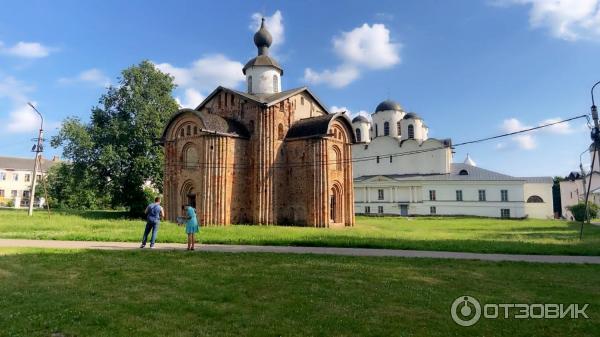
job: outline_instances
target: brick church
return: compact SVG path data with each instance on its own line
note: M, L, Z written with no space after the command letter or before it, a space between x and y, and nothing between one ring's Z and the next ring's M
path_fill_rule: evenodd
M181 206L190 204L197 209L198 218L202 225L253 224L267 224L324 227L353 226L354 212L351 145L356 141L350 120L345 113L329 113L325 105L306 87L282 91L281 80L284 70L268 52L273 39L265 26L264 21L253 37L259 54L245 64L242 71L246 77L247 88L245 92L219 86L195 109L181 109L174 114L167 124L163 134L165 157L164 200L167 217L172 220L181 213Z

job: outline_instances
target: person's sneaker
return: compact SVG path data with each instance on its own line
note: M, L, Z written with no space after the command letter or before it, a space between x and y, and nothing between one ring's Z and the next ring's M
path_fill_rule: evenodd
M142 244L139 248L141 249L145 248L145 245Z
M149 248L152 249L155 247L152 245L151 244Z

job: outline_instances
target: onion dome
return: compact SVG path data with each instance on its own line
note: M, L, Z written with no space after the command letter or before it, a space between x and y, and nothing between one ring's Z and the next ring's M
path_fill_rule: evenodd
M389 110L402 111L403 109L400 104L394 101L390 100L386 100L382 102L376 107L376 108L375 112L377 112Z
M353 123L359 122L362 123L369 123L369 121L365 116L359 115L353 119L352 122Z
M248 61L243 68L243 74L245 75L248 68L255 66L260 66L271 67L275 68L279 70L281 75L283 75L283 70L276 60L269 56L269 48L272 43L272 37L268 30L266 29L265 24L265 20L263 17L260 28L255 34L254 37L254 42L258 50L258 56Z
M468 153L464 161L464 164L471 166L477 166L475 162L472 159Z
M419 115L413 112L410 112L406 114L403 118L404 119L422 119Z

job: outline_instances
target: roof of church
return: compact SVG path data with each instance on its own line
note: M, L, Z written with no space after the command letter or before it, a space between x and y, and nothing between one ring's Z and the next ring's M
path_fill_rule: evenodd
M366 180L378 176L383 176L391 179L400 181L409 180L416 180L425 181L429 180L440 181L455 181L522 181L530 183L553 183L552 177L514 177L493 171L480 168L461 163L451 163L451 172L448 174L407 174L385 175L373 175L363 176L355 178L357 182ZM466 170L468 174L464 175L459 174L462 170Z
M233 93L260 104L262 104L268 107L278 103L283 100L301 92L306 92L317 102L324 112L328 112L327 108L311 90L307 86L292 89L272 94L251 94L244 92L220 86L219 86L210 94L206 97L202 103L196 107L196 111L202 109L219 91L224 90Z
M265 20L263 17L260 28L255 34L254 37L254 42L258 50L258 56L248 61L245 65L242 70L244 75L246 74L246 70L251 67L256 66L268 66L276 68L279 70L281 75L283 75L283 71L282 67L278 64L276 60L272 58L268 55L268 49L272 43L272 37L268 30L266 29L265 24Z
M399 111L403 110L403 109L400 104L392 100L388 99L384 101L377 105L375 112L390 110L394 110Z
M246 70L251 67L256 66L268 66L276 68L280 70L280 74L283 75L283 68L279 65L277 61L271 57L267 55L259 55L247 62L244 66L242 70L244 75L246 74Z
M404 119L422 119L419 115L413 112L410 112L406 114L403 118Z
M167 123L162 136L166 138L166 132L172 123L181 115L187 113L192 113L202 120L204 127L200 131L215 133L230 136L246 138L249 137L249 133L245 127L240 123L234 120L222 117L218 115L191 109L181 109L172 115L170 119Z
M352 130L351 121L345 113L341 112L333 114L328 114L320 116L302 119L294 123L288 131L285 139L320 137L328 135L329 133L331 123L334 119L339 118L346 124L349 130ZM351 143L355 143L354 132L349 132L351 138Z
M359 115L355 117L352 121L352 123L359 122L369 123L369 121L365 116Z

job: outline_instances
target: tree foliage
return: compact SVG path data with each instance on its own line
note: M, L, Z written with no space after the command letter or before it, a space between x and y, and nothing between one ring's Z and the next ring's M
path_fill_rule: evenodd
M578 204L571 206L568 207L569 211L570 210L574 217L576 221L584 221L585 217L585 202L579 202ZM597 217L599 209L597 205L591 202L588 202L588 218L585 220L589 219L593 219Z
M161 147L155 145L169 117L179 107L171 94L175 87L172 77L161 72L149 61L144 61L137 65L124 70L117 86L110 86L99 101L99 105L91 109L90 123L85 123L74 117L68 118L63 122L61 130L52 140L52 147L63 146L63 156L72 163L62 170L70 170L76 182L80 180L91 184L82 188L91 188L95 196L107 196L112 207L126 206L135 215L143 210L145 201L144 184L148 183L158 191L162 191L162 172L164 157ZM90 195L80 193L80 197L85 198Z

